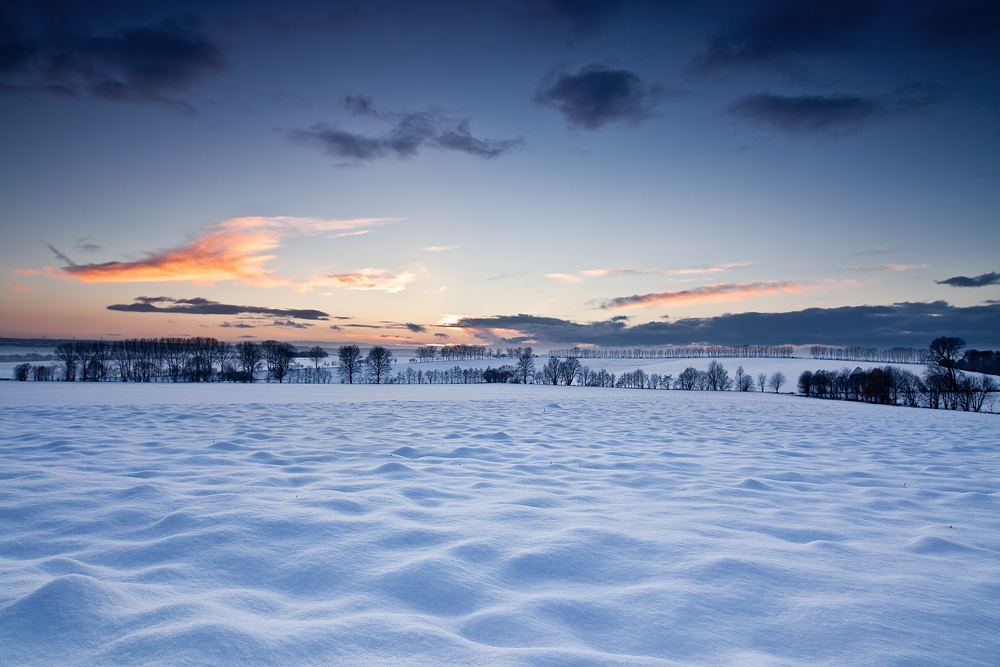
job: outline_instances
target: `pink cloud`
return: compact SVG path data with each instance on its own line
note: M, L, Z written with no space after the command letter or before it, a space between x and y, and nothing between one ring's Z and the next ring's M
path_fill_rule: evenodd
M781 281L768 281L751 283L710 285L688 290L663 292L614 298L599 306L603 309L627 309L646 308L677 304L687 304L740 300L750 297L780 293L799 293L807 289L807 285Z

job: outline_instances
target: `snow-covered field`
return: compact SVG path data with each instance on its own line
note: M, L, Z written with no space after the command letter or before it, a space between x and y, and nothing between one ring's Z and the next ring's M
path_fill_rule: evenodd
M663 392L534 386L146 385L0 382L0 665L997 665L1000 644L1000 416L822 401L759 393Z

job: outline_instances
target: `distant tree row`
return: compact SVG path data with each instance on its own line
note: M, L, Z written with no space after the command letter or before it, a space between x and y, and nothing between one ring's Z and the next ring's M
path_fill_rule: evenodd
M234 345L211 338L189 338L140 338L109 342L95 341L64 343L56 347L54 355L56 366L36 366L21 364L15 368L14 379L48 381L192 382L235 381L252 383L264 367L268 378L282 383L291 369L296 353L294 347L288 343L271 340L260 342L244 341Z
M489 357L495 357L501 354L499 348L495 353L487 346L459 344L448 346L429 346L417 348L415 352L415 360L419 362L427 362L439 359L443 361L470 360L480 360Z
M646 349L641 348L621 349L587 348L554 349L549 352L550 357L569 357L585 359L657 359L680 358L792 358L793 346L742 345L744 346L693 346Z
M921 349L902 347L895 347L888 349L882 349L867 347L837 347L811 346L810 351L813 358L821 360L852 361L883 363L894 363L923 364L927 362L929 353L927 349Z
M851 370L844 368L838 371L803 371L798 380L798 392L803 396L915 407L939 408L979 412L993 401L1000 387L996 381L986 375L968 376L959 368L968 355L961 352L966 345L961 338L941 337L933 340L928 349L922 351L927 366L922 378L909 371L890 366ZM985 353L987 361L997 353Z

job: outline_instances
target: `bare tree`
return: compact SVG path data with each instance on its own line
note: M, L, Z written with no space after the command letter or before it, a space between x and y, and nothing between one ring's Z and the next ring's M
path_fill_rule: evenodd
M560 363L558 367L558 374L566 385L570 386L576 378L580 370L580 361L575 357L569 357Z
M756 377L756 383L759 389L759 391L764 392L766 388L767 382L767 375L761 371Z
M339 364L338 371L341 377L342 381L346 380L348 384L353 384L356 375L360 372L362 364L362 357L360 349L357 345L343 345L338 348L338 360Z
M962 338L954 337L940 337L933 340L929 346L930 356L928 363L928 371L934 373L942 375L948 378L949 389L955 392L958 388L958 376L957 365L961 357L966 344Z
M542 370L543 379L545 383L554 385L558 384L559 376L559 361L558 357L550 357L548 361Z
M735 386L736 390L742 392L748 392L753 391L754 385L753 377L749 374L745 372L742 366L738 366L734 376Z
M312 359L314 363L314 368L318 369L318 366L321 360L328 357L330 355L320 346L312 346L306 354L306 357Z
M530 378L534 376L535 370L534 357L532 348L528 347L525 351L519 353L516 366L516 373L522 384L527 384Z
M391 351L381 346L374 346L370 350L365 360L365 362L370 380L374 380L375 384L380 384L384 381L389 379L393 357Z
M692 367L687 367L678 377L675 383L675 388L683 390L692 390L696 388L699 374L698 370Z
M709 365L706 378L708 389L715 391L724 391L729 390L732 386L732 381L729 377L728 373L722 364L716 360L712 360Z
M260 344L262 353L265 361L267 365L269 378L277 379L281 384L288 372L295 355L295 350L293 346L286 342L281 342L273 340L265 340Z
M25 381L28 379L31 369L31 363L23 363L16 365L13 369L13 379L17 381Z
M255 373L259 370L263 356L260 345L252 341L243 341L236 344L236 353L241 369L241 379L245 382L253 382Z
M77 365L80 361L76 344L72 343L64 343L57 346L55 350L55 357L62 364L64 371L64 379L68 382L75 381Z
M773 389L774 393L778 393L787 380L786 376L779 371L777 371L771 375L768 381L768 386Z

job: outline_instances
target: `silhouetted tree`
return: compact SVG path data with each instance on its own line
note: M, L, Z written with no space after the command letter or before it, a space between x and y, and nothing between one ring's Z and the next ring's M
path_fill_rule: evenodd
M699 371L692 367L687 367L678 377L675 383L675 388L683 390L692 390L697 387Z
M732 381L722 364L716 360L712 360L709 365L706 375L707 389L715 391L724 391L729 390L732 386Z
M17 381L25 381L28 379L31 369L31 363L23 363L16 365L13 369L13 379Z
M290 343L271 340L264 340L260 345L264 360L267 366L269 378L277 379L281 384L288 372L295 355L295 349Z
M338 371L342 379L347 381L348 384L353 384L356 375L360 372L362 364L362 357L360 349L357 345L346 345L338 347L338 360L339 364Z
M527 384L530 378L534 376L535 370L534 357L532 348L528 347L522 352L520 352L517 358L516 371L518 377L521 383Z
M550 357L548 361L542 370L542 376L545 383L554 385L558 384L559 376L559 359L556 357Z
M779 371L777 371L771 375L768 381L768 386L777 394L780 390L781 386L783 386L787 379L785 375Z
M742 366L739 365L734 375L735 390L742 392L748 392L753 391L754 384L753 377L745 372Z
M321 360L328 357L330 355L320 346L313 346L308 351L305 356L313 360L315 369L318 369L318 366Z
M797 385L799 394L807 397L812 396L813 375L812 371L806 370L799 375Z
M388 379L393 359L391 351L381 346L374 346L370 350L365 360L367 368L369 379L379 384Z
M64 380L68 382L75 381L79 357L77 347L75 343L62 343L55 348L55 357L62 364L64 372Z
M236 353L241 372L240 379L244 382L254 382L255 374L260 368L263 356L260 345L253 341L242 341L236 344Z
M950 391L956 391L958 387L958 376L957 365L961 357L962 351L965 347L965 342L962 338L954 337L940 337L933 340L929 346L930 358L928 362L928 370L948 377Z
M568 387L572 384L580 370L580 361L575 357L569 357L561 362L558 367L558 375Z

